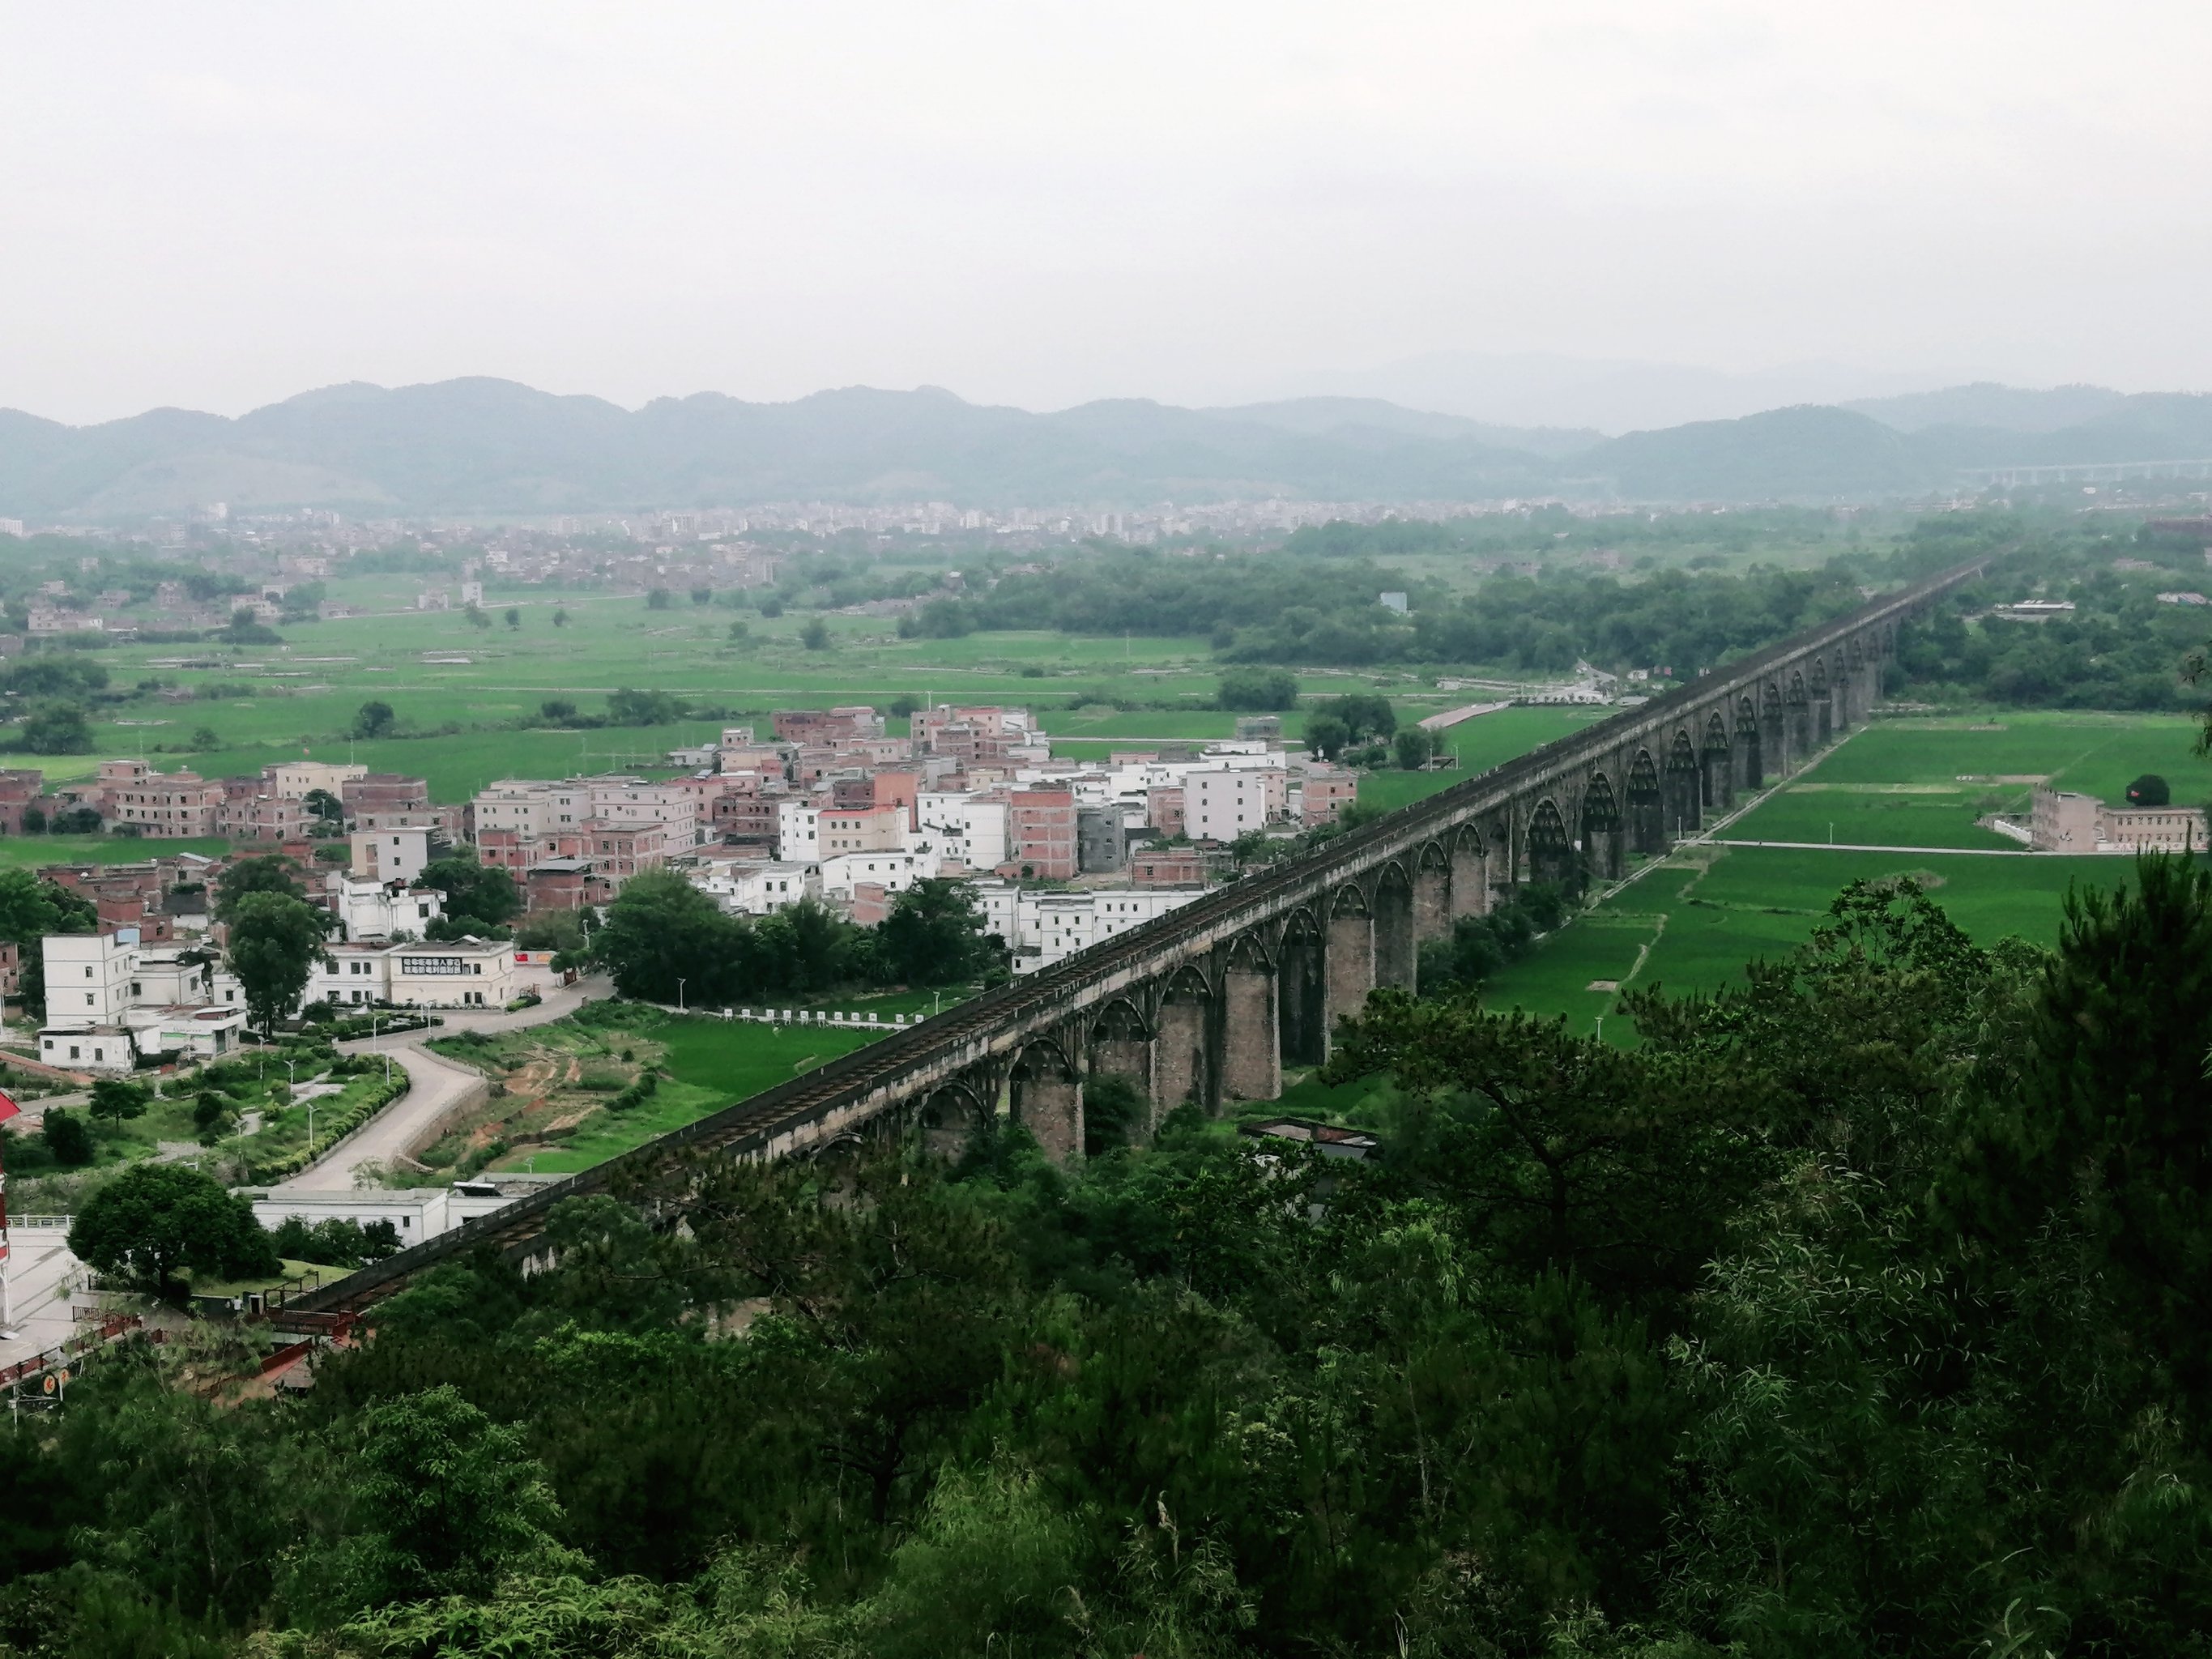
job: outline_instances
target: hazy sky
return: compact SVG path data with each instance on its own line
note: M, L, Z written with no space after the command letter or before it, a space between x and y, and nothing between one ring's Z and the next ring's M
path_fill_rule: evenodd
M0 4L0 404L83 422L167 403L234 412L323 383L494 374L626 402L701 389L782 398L835 384L945 385L969 397L1043 408L1113 394L1200 403L1298 390L1315 373L1441 349L1559 352L1752 368L1813 359L1883 369L1969 365L2034 383L2081 377L2134 388L2209 386L2212 6L2016 0L1364 3L619 5Z

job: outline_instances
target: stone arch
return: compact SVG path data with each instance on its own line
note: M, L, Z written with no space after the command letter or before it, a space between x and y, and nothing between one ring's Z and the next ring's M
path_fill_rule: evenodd
M1439 872L1449 874L1450 865L1449 854L1442 843L1433 841L1423 843L1417 859L1417 873Z
M1530 816L1528 841L1531 880L1571 890L1577 886L1577 853L1561 810L1551 796L1540 798Z
M1789 718L1789 742L1793 754L1801 758L1809 757L1815 745L1812 705L1805 677L1802 672L1792 671L1785 696Z
M939 1085L921 1099L914 1111L914 1122L922 1152L930 1156L957 1160L994 1125L995 1115L972 1087L957 1081Z
M1622 823L1620 804L1605 771L1598 770L1592 774L1583 792L1581 822L1585 840L1592 831L1603 832L1620 829Z
M1867 659L1858 635L1853 635L1848 641L1846 657L1849 668L1855 672L1863 668Z
M1050 1038L1034 1038L1022 1048L1010 1073L1012 1116L1035 1137L1042 1151L1057 1164L1067 1164L1080 1159L1085 1141L1079 1077L1060 1043Z
M1347 882L1329 896L1328 915L1332 923L1341 918L1365 919L1371 917L1372 908L1367 895L1357 883Z
M1687 730L1677 727L1669 744L1662 777L1663 822L1668 834L1675 836L1692 833L1699 827L1705 797L1698 749Z
M1750 694L1740 696L1736 710L1735 772L1739 783L1747 791L1756 791L1763 787L1766 757L1757 708Z
M1584 866L1603 880L1616 880L1625 873L1624 819L1622 806L1605 771L1593 771L1582 793L1579 828Z
M1733 806L1737 765L1723 709L1717 707L1710 712L1704 731L1700 755L1700 786L1702 800L1707 806Z
M1146 1103L1145 1114L1132 1127L1146 1134L1151 1130L1150 1099L1152 1091L1152 1026L1137 1004L1127 997L1117 997L1103 1006L1091 1023L1087 1035L1088 1075L1092 1078L1119 1077L1132 1084Z
M1316 1064L1326 1058L1325 935L1312 909L1301 906L1285 918L1276 950L1281 1060L1291 1065Z
M1403 863L1395 859L1388 861L1373 875L1370 899L1373 924L1376 983L1410 989L1414 986L1417 947L1414 883Z
M1190 1099L1209 1103L1212 1094L1208 1059L1214 1000L1212 988L1197 965L1187 963L1170 974L1162 988L1155 1026L1152 1097L1156 1108L1165 1111Z
M1228 971L1255 972L1273 972L1277 964L1257 931L1249 931L1238 935L1231 943L1225 963Z
M1662 855L1667 850L1664 803L1665 797L1656 764L1648 747L1637 750L1628 770L1626 792L1627 817L1630 844L1633 852L1648 856Z
M1202 970L1194 963L1185 963L1172 972L1163 988L1162 1006L1211 1002L1212 989Z
M1090 1036L1093 1042L1121 1041L1148 1042L1152 1035L1151 1026L1141 1010L1128 998L1118 997L1102 1006L1091 1024Z
M1825 696L1828 693L1830 684L1826 659L1816 657L1814 661L1812 675L1808 689L1810 695L1814 697Z
M1632 762L1629 773L1628 795L1632 805L1646 797L1656 799L1660 787L1656 768L1648 748L1639 748Z
M1035 1037L1025 1042L1019 1051L1010 1074L1014 1081L1054 1079L1073 1081L1078 1073L1060 1041L1050 1037Z

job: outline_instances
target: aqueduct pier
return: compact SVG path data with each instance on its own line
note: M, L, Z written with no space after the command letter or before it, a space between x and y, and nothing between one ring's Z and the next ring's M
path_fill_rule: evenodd
M1376 986L1415 987L1419 946L1531 880L1576 888L1627 874L1633 859L1658 857L1742 794L1787 776L1868 715L1900 627L1985 568L1982 560L1912 586L1333 839L1318 849L1210 891L1188 905L685 1127L291 1302L299 1311L359 1310L433 1263L487 1246L527 1263L550 1208L568 1198L604 1190L687 1152L768 1158L815 1154L878 1133L906 1134L946 1152L1006 1115L1025 1126L1055 1159L1082 1155L1084 1079L1116 1073L1133 1079L1158 1112L1179 1103L1273 1099L1285 1068L1325 1060L1333 1027Z

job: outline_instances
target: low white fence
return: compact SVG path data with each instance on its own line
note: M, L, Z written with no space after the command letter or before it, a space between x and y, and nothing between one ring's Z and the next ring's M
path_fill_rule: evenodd
M920 1023L927 1016L896 1014L886 1017L872 1012L742 1007L720 1010L721 1017L763 1023L839 1027L848 1029L892 1029Z

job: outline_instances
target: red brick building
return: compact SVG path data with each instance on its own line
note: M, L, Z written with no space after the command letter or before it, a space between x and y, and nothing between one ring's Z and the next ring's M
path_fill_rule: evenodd
M36 769L0 769L0 834L14 835L21 833L23 811L38 801L44 790L43 773Z
M1070 880L1078 873L1076 805L1073 791L1038 789L1010 792L1007 860L1024 879Z
M1185 846L1155 848L1145 848L1131 853L1129 863L1131 884L1140 886L1194 886L1205 884L1206 864L1197 848Z

